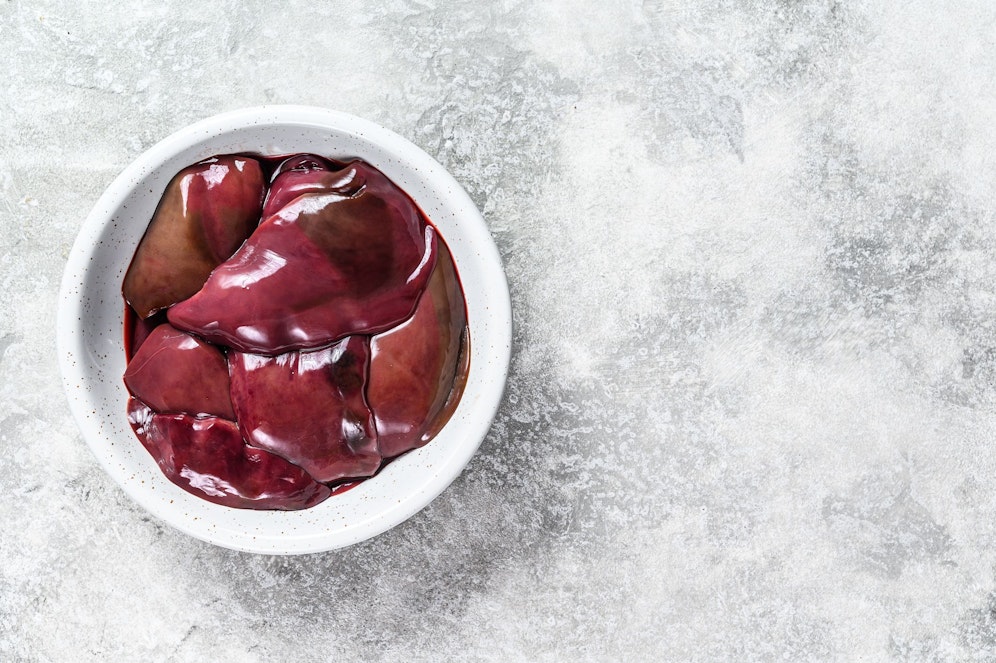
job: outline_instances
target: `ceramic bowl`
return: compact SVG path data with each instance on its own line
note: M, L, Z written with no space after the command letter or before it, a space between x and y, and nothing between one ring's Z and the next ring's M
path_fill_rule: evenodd
M105 191L85 221L69 257L62 283L57 333L61 371L71 408L85 439L103 468L141 507L168 524L192 536L228 548L266 554L296 554L323 551L353 544L388 530L419 511L444 490L463 470L487 433L501 399L510 359L511 329L510 298L498 251L478 210L463 189L441 165L404 138L367 120L324 109L292 106L265 106L221 114L184 128L151 148L124 170ZM168 182L181 168L213 155L230 153L291 154L304 152L340 159L358 157L377 167L412 197L444 237L452 253L465 290L471 338L470 370L464 395L450 421L429 445L402 456L373 478L310 509L290 512L241 510L216 505L189 494L168 481L131 431L126 416L127 393L121 379L124 371L122 277Z

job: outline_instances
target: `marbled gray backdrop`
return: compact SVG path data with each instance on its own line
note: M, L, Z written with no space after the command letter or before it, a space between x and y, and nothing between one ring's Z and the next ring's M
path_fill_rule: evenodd
M996 214L996 5L991 0L900 3L820 0L554 1L151 2L142 4L0 1L0 575L0 661L551 660L996 660ZM368 117L409 137L451 169L483 211L506 264L514 301L515 351L505 400L493 429L462 477L426 510L386 535L343 551L294 559L233 553L198 542L150 520L101 472L77 431L61 391L54 353L56 295L65 259L86 212L115 175L148 146L185 124L218 112L261 103L311 103Z

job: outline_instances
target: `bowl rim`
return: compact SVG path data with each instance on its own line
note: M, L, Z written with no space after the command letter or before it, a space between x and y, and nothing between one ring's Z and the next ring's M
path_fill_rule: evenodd
M443 166L417 146L396 133L373 122L342 112L313 106L293 105L265 105L244 108L214 115L177 130L139 155L108 185L81 225L66 263L60 287L56 326L57 346L62 385L78 428L100 465L131 498L149 513L191 536L225 548L265 554L300 554L325 551L352 545L393 528L427 506L459 476L486 437L503 398L511 357L512 321L511 298L499 251L479 210L464 189ZM464 210L459 220L462 233L469 233L478 265L487 272L488 324L497 341L492 346L496 356L489 356L486 381L480 398L475 400L466 443L456 447L439 468L433 480L369 519L335 532L303 536L297 534L277 543L270 538L231 540L169 512L132 483L124 480L120 468L113 465L104 449L105 438L88 415L104 405L80 385L88 384L84 358L84 284L98 239L113 220L113 211L118 209L133 195L138 183L207 136L215 137L263 125L291 126L333 130L359 136L410 165ZM474 322L471 317L472 351ZM459 270L461 261L453 255Z

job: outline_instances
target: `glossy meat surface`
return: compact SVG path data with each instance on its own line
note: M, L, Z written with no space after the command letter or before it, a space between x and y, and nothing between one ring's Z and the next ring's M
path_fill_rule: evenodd
M234 253L257 225L265 189L261 167L255 159L221 155L184 169L170 182L126 273L123 285L123 295L139 316L144 318L191 296L201 288L211 271Z
M449 249L410 198L377 169L361 161L340 162L309 154L278 157L218 156L183 170L171 183L130 266L123 290L127 301L124 330L129 419L137 436L170 480L195 495L233 508L306 509L373 476L395 457L428 443L448 420L461 396L468 372L469 336L462 288Z
M218 504L239 508L294 510L312 507L331 495L330 488L315 481L302 469L273 454L246 445L236 425L225 419L214 417L197 418L182 414L156 414L133 398L129 406L129 417L136 434L155 459L169 480L192 494Z
M369 340L365 337L351 336L330 347L310 352L294 352L272 357L233 352L231 356L232 397L239 425L247 441L254 446L273 452L302 467L319 481L330 482L372 475L378 469L381 460L372 416L364 395L369 359Z
M127 366L124 381L130 392L158 412L214 415L234 420L235 414L231 403L229 372L225 357L219 349L168 324L161 324L150 333Z
M337 191L344 194L350 190L350 181L355 173L355 169L335 165L323 158L315 155L304 154L291 157L281 162L274 171L263 207L262 219L268 218L301 195Z
M425 223L415 205L381 173L361 162L352 162L341 173L345 184L337 190L300 196L265 220L234 256L216 269L198 293L168 310L171 324L211 341L246 353L276 355L292 350L322 347L350 334L372 334L387 330L410 316L435 264L436 240L434 229Z
M382 455L391 457L425 444L432 438L428 433L437 429L436 423L452 390L457 369L466 317L462 291L449 252L441 242L437 262L432 276L413 316L398 327L372 338L368 400L374 412Z

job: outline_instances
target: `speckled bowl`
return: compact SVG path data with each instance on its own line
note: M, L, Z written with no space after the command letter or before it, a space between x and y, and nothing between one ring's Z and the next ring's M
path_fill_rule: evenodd
M441 165L404 138L371 122L330 110L293 106L264 106L219 115L182 129L145 152L108 186L84 223L69 258L61 287L57 337L62 375L71 408L85 438L102 466L136 502L155 516L194 537L231 549L270 554L296 554L323 551L350 545L390 529L423 508L460 474L489 430L503 391L510 357L511 311L507 284L496 247L478 210L463 189ZM338 158L357 156L379 168L417 202L441 233L452 251L465 291L471 335L471 362L466 390L451 420L431 443L396 460L375 477L312 508L293 512L240 510L216 505L190 495L167 480L131 431L126 416L127 394L121 378L124 371L122 277L168 182L181 168L213 155L240 152L274 155L307 152Z

